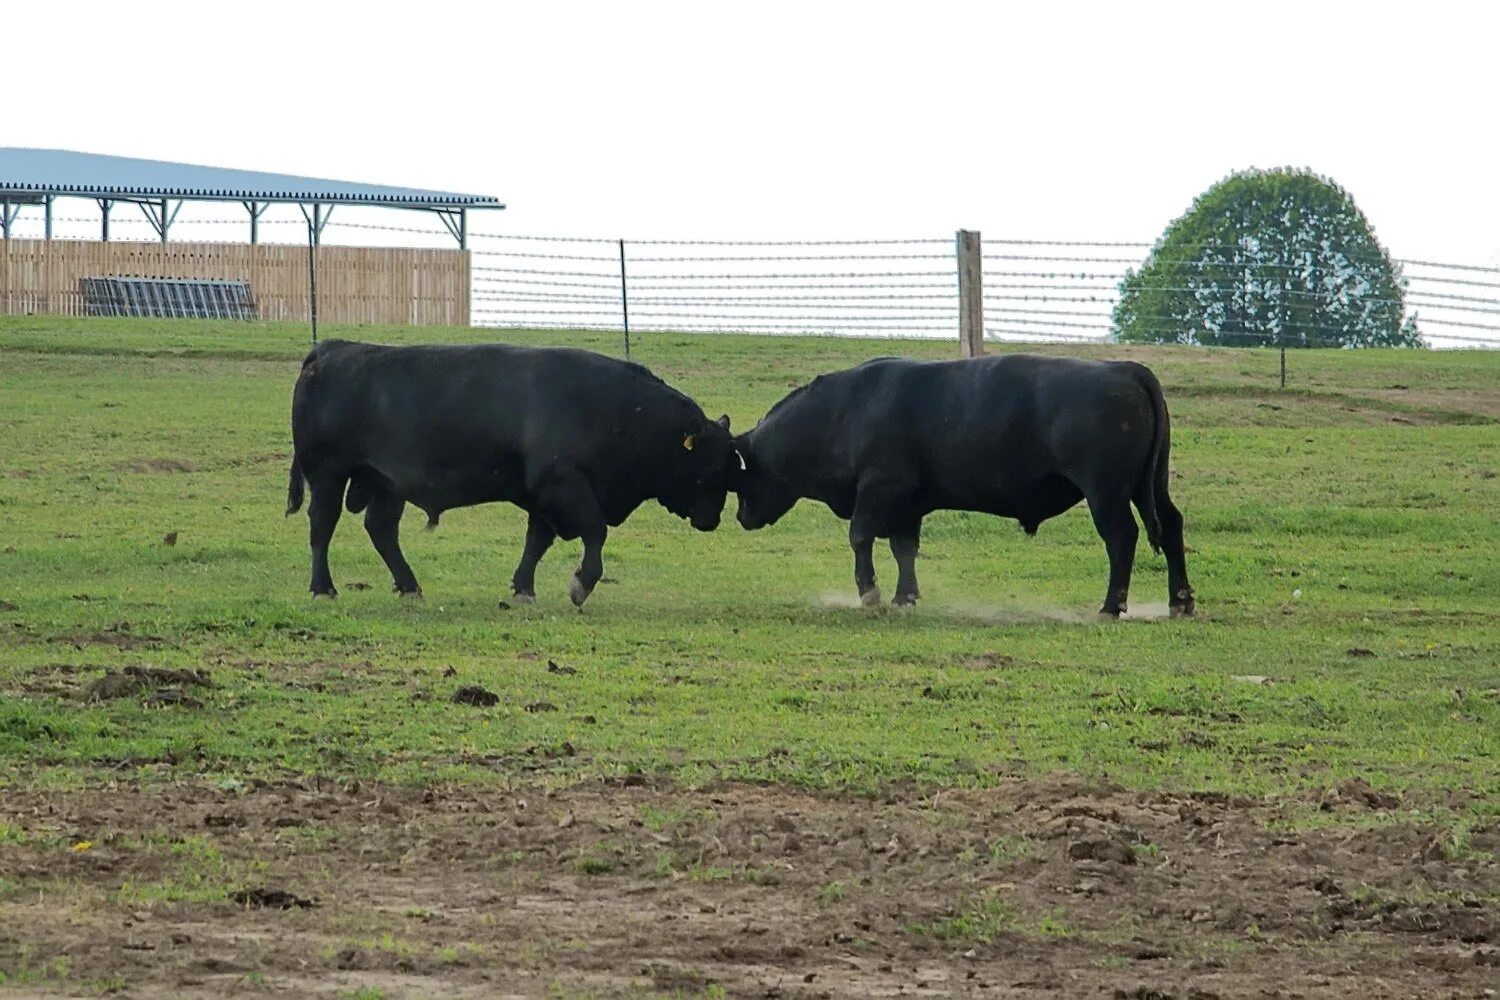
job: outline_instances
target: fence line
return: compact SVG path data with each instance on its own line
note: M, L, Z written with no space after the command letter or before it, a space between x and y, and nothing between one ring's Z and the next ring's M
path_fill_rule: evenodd
M854 239L651 239L468 232L468 320L479 325L607 330L623 326L625 302L633 331L773 332L862 336L912 335L957 338L961 319L958 244L954 236ZM1137 241L1000 237L985 239L978 273L984 338L1002 341L1104 341L1113 335L1122 279L1145 263L1155 244ZM1423 259L1395 259L1402 273L1404 311L1430 345L1500 347L1500 267ZM1239 304L1273 316L1280 302L1307 302L1325 293L1309 287L1282 289L1285 276L1333 289L1345 285L1355 264L1369 255L1294 248L1287 258L1265 243L1246 241L1201 246L1210 258L1180 261L1195 278L1151 287L1152 292L1191 295L1196 275L1240 278ZM438 225L384 225L333 216L324 232L323 254L342 249L332 244L378 238L410 245L453 248L452 236ZM141 254L159 239L146 219L116 211L111 220L113 253ZM294 218L261 218L266 247L301 243L306 223ZM1285 335L1296 343L1326 343L1343 328L1302 324ZM1139 319L1149 332L1174 339L1183 332L1175 318L1158 310ZM172 230L247 225L247 217L179 218ZM1392 298L1362 295L1345 287L1349 307L1390 307ZM55 221L93 227L99 218L86 215L59 216ZM429 293L431 282L401 280L397 285ZM1276 334L1240 334L1269 343ZM23 215L17 229L40 223Z
M957 249L954 239L900 240L625 240L630 324L634 331L772 332L866 336L888 334L957 337L960 320ZM984 336L989 340L1056 342L1105 341L1113 335L1122 279L1145 262L1152 245L1136 241L989 239L981 256ZM590 243L619 250L620 240L484 235L474 253L474 314L476 324L512 327L609 329L608 316L619 315L622 290L618 274L558 267L556 263L611 264L619 259L565 248ZM1400 259L1404 286L1402 303L1430 344L1500 346L1499 297L1485 292L1500 285L1482 279L1500 268ZM1277 259L1255 245L1235 244L1206 248L1242 258L1180 261L1203 276L1252 277L1239 296L1260 307L1262 317L1280 302L1306 302L1325 297L1323 290L1282 287L1287 276L1334 288L1347 284L1359 255L1295 251L1291 259ZM1284 337L1291 344L1337 344L1344 327L1301 323ZM1136 318L1152 334L1175 340L1181 331L1173 317L1159 312ZM1350 310L1394 305L1397 300L1345 291ZM1224 330L1224 337L1272 343L1277 336ZM1151 286L1152 291L1192 294L1191 281ZM671 253L682 247L734 248L729 253Z

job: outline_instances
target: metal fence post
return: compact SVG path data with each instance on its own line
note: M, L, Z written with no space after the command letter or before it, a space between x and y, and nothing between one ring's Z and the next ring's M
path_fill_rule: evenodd
M631 351L628 306L625 241L620 238L619 243L620 277L620 285L624 339L625 357L629 360Z
M1284 270L1279 307L1280 319L1278 323L1277 338L1280 350L1280 388L1285 391L1287 374L1286 341L1289 330L1291 311L1290 307L1291 281L1290 273ZM1280 258L1284 266L1288 256L1283 246L1283 252Z
M959 230L956 235L956 247L959 305L959 332L962 357L976 357L983 354L982 241L979 231Z

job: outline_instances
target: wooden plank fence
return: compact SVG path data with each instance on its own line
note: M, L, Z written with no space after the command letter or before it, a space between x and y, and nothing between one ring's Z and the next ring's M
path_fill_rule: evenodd
M165 243L12 239L0 241L0 314L84 315L81 278L111 276L240 280L249 282L262 320L309 321L308 247L292 245L175 242ZM322 246L317 248L319 321L334 324L470 325L470 258L467 250Z

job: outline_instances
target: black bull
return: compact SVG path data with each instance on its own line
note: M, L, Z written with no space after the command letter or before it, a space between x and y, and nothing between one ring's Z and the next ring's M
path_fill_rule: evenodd
M512 582L517 600L534 599L534 568L555 538L583 538L584 552L569 589L574 604L582 605L603 574L601 551L609 526L618 526L642 503L652 498L702 531L718 526L730 475L739 472L726 417L710 422L696 403L639 366L580 350L493 345L390 347L332 340L319 343L304 360L292 399L293 456L286 513L301 508L305 479L310 489L311 592L334 596L327 551L343 505L365 515L365 528L402 595L420 595L419 585L399 546L398 527L407 501L426 511L431 527L444 510L495 501L513 502L529 514L524 550Z
M1166 556L1171 614L1192 614L1195 604L1185 567L1182 516L1168 495L1169 417L1160 385L1148 368L1136 363L1015 355L946 362L920 362L886 357L821 377L788 395L735 444L747 466L734 480L741 526L752 530L775 522L802 497L821 501L849 523L856 585L866 605L879 604L872 553L875 538L888 538L899 569L894 603L911 604L919 597L915 567L922 517L938 509L963 509L1014 518L1032 535L1040 523L1086 500L1109 557L1109 582L1101 614L1116 616L1125 609L1138 532L1130 504L1139 510L1151 545Z

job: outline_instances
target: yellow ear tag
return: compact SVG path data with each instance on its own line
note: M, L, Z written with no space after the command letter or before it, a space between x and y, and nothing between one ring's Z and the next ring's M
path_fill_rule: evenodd
M684 437L683 442L683 447L689 451L693 450L695 443L694 435L690 434Z

